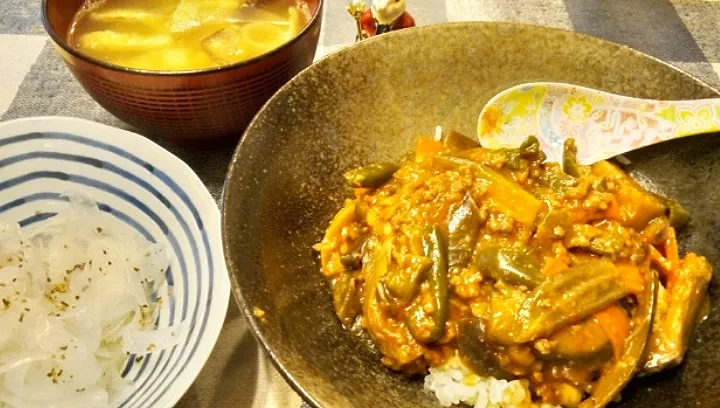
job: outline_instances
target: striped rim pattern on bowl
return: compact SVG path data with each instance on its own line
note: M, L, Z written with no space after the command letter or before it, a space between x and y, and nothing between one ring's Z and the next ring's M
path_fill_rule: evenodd
M76 191L87 194L97 202L101 211L112 215L152 241L165 244L173 256L167 275L167 285L157 293L164 299L158 321L158 327L182 324L181 341L174 347L140 356L130 356L122 376L134 382L111 406L119 408L171 407L191 385L213 348L223 322L229 297L229 281L224 263L219 231L220 223L217 205L192 170L178 159L143 137L96 123L66 118L37 118L0 124L0 218L26 225L51 217L69 203L62 193Z

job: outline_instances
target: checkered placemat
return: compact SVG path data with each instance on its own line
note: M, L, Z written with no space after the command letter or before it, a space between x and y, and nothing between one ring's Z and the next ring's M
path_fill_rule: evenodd
M562 28L586 33L628 45L675 65L720 89L720 1L676 0L408 0L408 7L419 25L453 21L485 20L525 22ZM55 115L80 117L127 129L129 127L105 111L86 94L56 55L40 23L40 0L0 0L0 120L32 116ZM199 378L177 407L298 407L303 405L299 397L284 382L258 348L234 305L230 305L226 324L217 347ZM157 142L187 162L206 184L215 198L219 199L227 165L233 149L197 151L180 148L158 139ZM349 44L354 40L354 26L346 12L344 0L327 0L318 54L318 58Z

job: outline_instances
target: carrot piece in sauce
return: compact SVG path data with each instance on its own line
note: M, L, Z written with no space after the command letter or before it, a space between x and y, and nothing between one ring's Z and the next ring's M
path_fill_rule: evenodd
M542 270L542 274L545 276L551 276L556 274L568 268L568 266L566 262L558 258L552 258L546 262Z
M627 261L619 261L616 265L620 271L623 282L630 291L635 294L639 294L643 291L645 283L640 273L638 266L631 262Z
M672 263L661 254L654 246L650 245L649 247L651 262L658 270L661 276L667 279L671 278L673 274L673 270Z
M610 339L613 347L615 359L619 361L624 352L625 347L625 343L630 331L630 323L626 313L619 305L612 305L593 315L593 318L599 323Z
M430 161L432 158L434 156L445 151L445 147L442 142L437 141L432 138L428 137L419 137L416 144L415 158L416 162L421 163Z

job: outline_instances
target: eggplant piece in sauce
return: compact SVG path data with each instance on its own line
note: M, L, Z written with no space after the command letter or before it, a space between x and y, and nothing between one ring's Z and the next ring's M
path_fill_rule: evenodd
M451 268L462 268L468 266L472 257L480 225L480 220L479 211L472 198L467 194L462 202L452 207L448 216L448 266Z
M467 318L462 320L458 324L458 331L457 335L458 351L461 360L477 374L491 376L497 379L512 380L514 376L501 366L492 345L487 336L486 326L482 319L478 318Z
M370 236L371 235L367 234L358 238L352 247L345 253L341 254L340 263L348 270L353 270L360 269L362 265L362 261L364 248Z
M429 258L422 256L413 256L408 267L404 268L397 268L389 271L384 280L385 286L390 295L402 301L406 302L410 301L417 292L423 280L433 264Z
M547 338L535 342L535 353L540 359L573 367L598 367L612 359L613 355L613 347L609 337L601 325L590 318L580 323L560 329Z
M598 311L621 299L630 293L628 289L622 282L620 271L613 263L605 259L588 261L572 267L557 275L547 278L531 292L518 313L520 330L514 337L517 343L522 343L548 336L558 329L581 321Z
M541 272L539 264L529 255L527 250L522 248L515 248L487 247L479 251L476 255L475 263L478 268L483 274L488 275L497 281L501 280L513 285L521 285L531 289L535 287L542 282L544 278Z
M454 130L450 130L443 138L443 143L446 147L456 151L460 151L472 149L481 147L481 145L478 141L467 136Z
M342 272L336 279L332 288L334 304L336 312L345 327L350 326L354 320L362 311L360 300L356 288L356 283L355 272Z
M640 367L647 346L651 326L655 309L659 280L656 273L652 272L650 279L650 284L646 284L642 293L637 300L638 302L637 308L631 320L632 330L626 342L625 350L619 361L615 361L611 366L604 370L600 378L595 385L590 396L580 404L578 408L603 408L616 398L616 397L630 381Z
M642 368L644 374L655 373L680 364L684 357L691 336L699 320L699 315L706 296L707 287L712 276L712 268L705 258L691 253L686 256L676 274L675 281L668 291L669 301L667 312L664 316L657 316L653 324L648 353Z

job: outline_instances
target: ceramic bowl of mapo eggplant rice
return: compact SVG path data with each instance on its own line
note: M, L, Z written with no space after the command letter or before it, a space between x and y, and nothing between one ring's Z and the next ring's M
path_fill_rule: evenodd
M709 407L720 406L718 313L712 278L720 260L717 231L717 179L720 175L720 141L712 134L668 142L589 165L579 165L569 141L561 164L548 161L535 134L519 146L488 150L477 143L478 112L493 95L511 86L530 81L554 81L578 84L630 96L667 100L718 97L718 92L687 74L629 48L565 31L517 24L477 22L430 26L379 36L326 57L292 80L267 103L246 131L233 159L224 194L223 227L225 251L237 298L255 334L291 385L314 407L472 407L477 408Z

